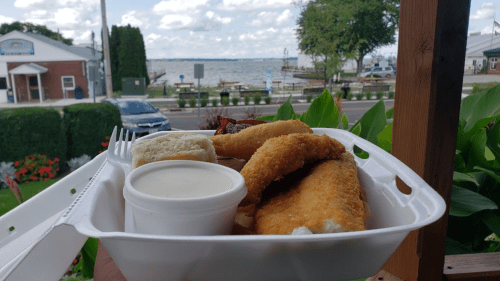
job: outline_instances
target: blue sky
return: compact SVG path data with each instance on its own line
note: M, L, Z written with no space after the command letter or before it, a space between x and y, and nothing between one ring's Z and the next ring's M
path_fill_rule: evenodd
M296 20L300 12L300 6L296 2L303 3L309 0L134 0L107 0L106 5L108 26L129 24L140 28L146 44L146 52L148 59L157 58L175 58L198 57L223 58L256 58L269 57L282 58L285 47L289 52L289 56L297 56ZM16 21L29 22L46 25L51 30L59 30L65 37L74 39L75 44L90 43L91 31L96 32L96 39L100 42L101 19L100 12L100 0L1 0L0 24ZM500 23L500 1L492 1L472 0L469 24L469 32L492 33L493 17ZM397 45L379 48L373 53L388 56L397 54ZM500 33L500 28L495 29Z

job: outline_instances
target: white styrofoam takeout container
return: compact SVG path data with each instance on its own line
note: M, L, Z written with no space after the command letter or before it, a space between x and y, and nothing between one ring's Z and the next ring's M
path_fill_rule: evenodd
M367 200L372 212L365 231L328 234L301 235L189 236L165 236L124 233L124 201L122 193L124 175L121 170L105 162L92 181L82 192L77 203L72 204L64 214L58 224L73 225L80 234L100 239L124 275L129 280L261 280L347 280L372 276L378 271L411 230L418 229L439 219L445 213L445 202L437 193L406 165L373 144L344 130L320 128L314 128L314 133L319 135L326 134L342 142L351 153L356 146L369 153L369 159L356 158L359 179L367 194ZM397 176L412 189L411 194L405 195L398 190L395 181ZM214 131L191 131L213 136ZM169 132L160 132L143 138L152 138Z

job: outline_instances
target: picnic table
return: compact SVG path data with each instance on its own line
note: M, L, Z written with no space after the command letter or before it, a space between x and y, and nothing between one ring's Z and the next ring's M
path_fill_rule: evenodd
M226 86L230 86L240 83L239 81L221 81L223 82L219 82L219 85L223 87L224 89Z
M195 87L193 86L196 85L192 82L185 82L181 83L174 83L174 86L178 88L184 88L186 92L187 88Z
M279 87L279 86L282 82L283 81L277 80L273 80L272 83L274 87L274 83L275 84L279 85L276 87L280 88ZM264 81L263 84L266 85L266 83L268 82Z

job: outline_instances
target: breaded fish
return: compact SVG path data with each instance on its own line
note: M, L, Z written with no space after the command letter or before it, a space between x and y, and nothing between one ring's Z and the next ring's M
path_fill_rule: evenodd
M339 159L341 155L345 152L345 147L338 141L326 135L321 136L313 134L291 134L268 139L253 155L240 172L243 175L248 192L246 196L239 205L244 206L250 204L256 204L260 203L262 191L274 180L278 180L287 174L293 172L301 167L307 162L323 159Z
M365 223L366 217L365 204L360 197L360 186L357 176L357 168L353 156L348 152L342 153L341 160L328 160L322 161L313 168L311 172L296 185L286 192L282 193L263 203L257 210L255 217L255 229L258 234L289 234L296 230L302 232L307 229L313 233L324 233L365 230Z
M217 135L210 137L212 141L218 156L231 157L242 159L249 160L258 148L262 146L266 140L275 137L295 133L313 133L312 129L304 123L298 120L288 120L286 121L278 121L270 123L256 125L245 129L235 134L227 134Z

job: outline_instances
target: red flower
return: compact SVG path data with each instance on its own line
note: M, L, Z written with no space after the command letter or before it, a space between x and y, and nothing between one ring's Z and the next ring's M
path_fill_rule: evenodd
M109 141L111 139L109 138L111 137L107 136L106 135L105 140Z
M47 161L49 165L52 165L53 163L53 161L49 159Z
M20 169L19 173L23 174L27 172L28 170L24 168L23 168L21 169Z
M101 146L104 147L108 147L108 144L110 143L106 142L101 142Z
M49 173L49 178L54 178L55 176L55 174L51 173Z
M29 166L30 167L32 168L36 165L34 163L30 163Z
M39 180L37 179L39 178L33 175L29 177L31 178L30 179L35 181Z
M60 161L59 160L57 157L53 160L56 162Z
M19 166L19 161L15 161L14 165L15 167Z

